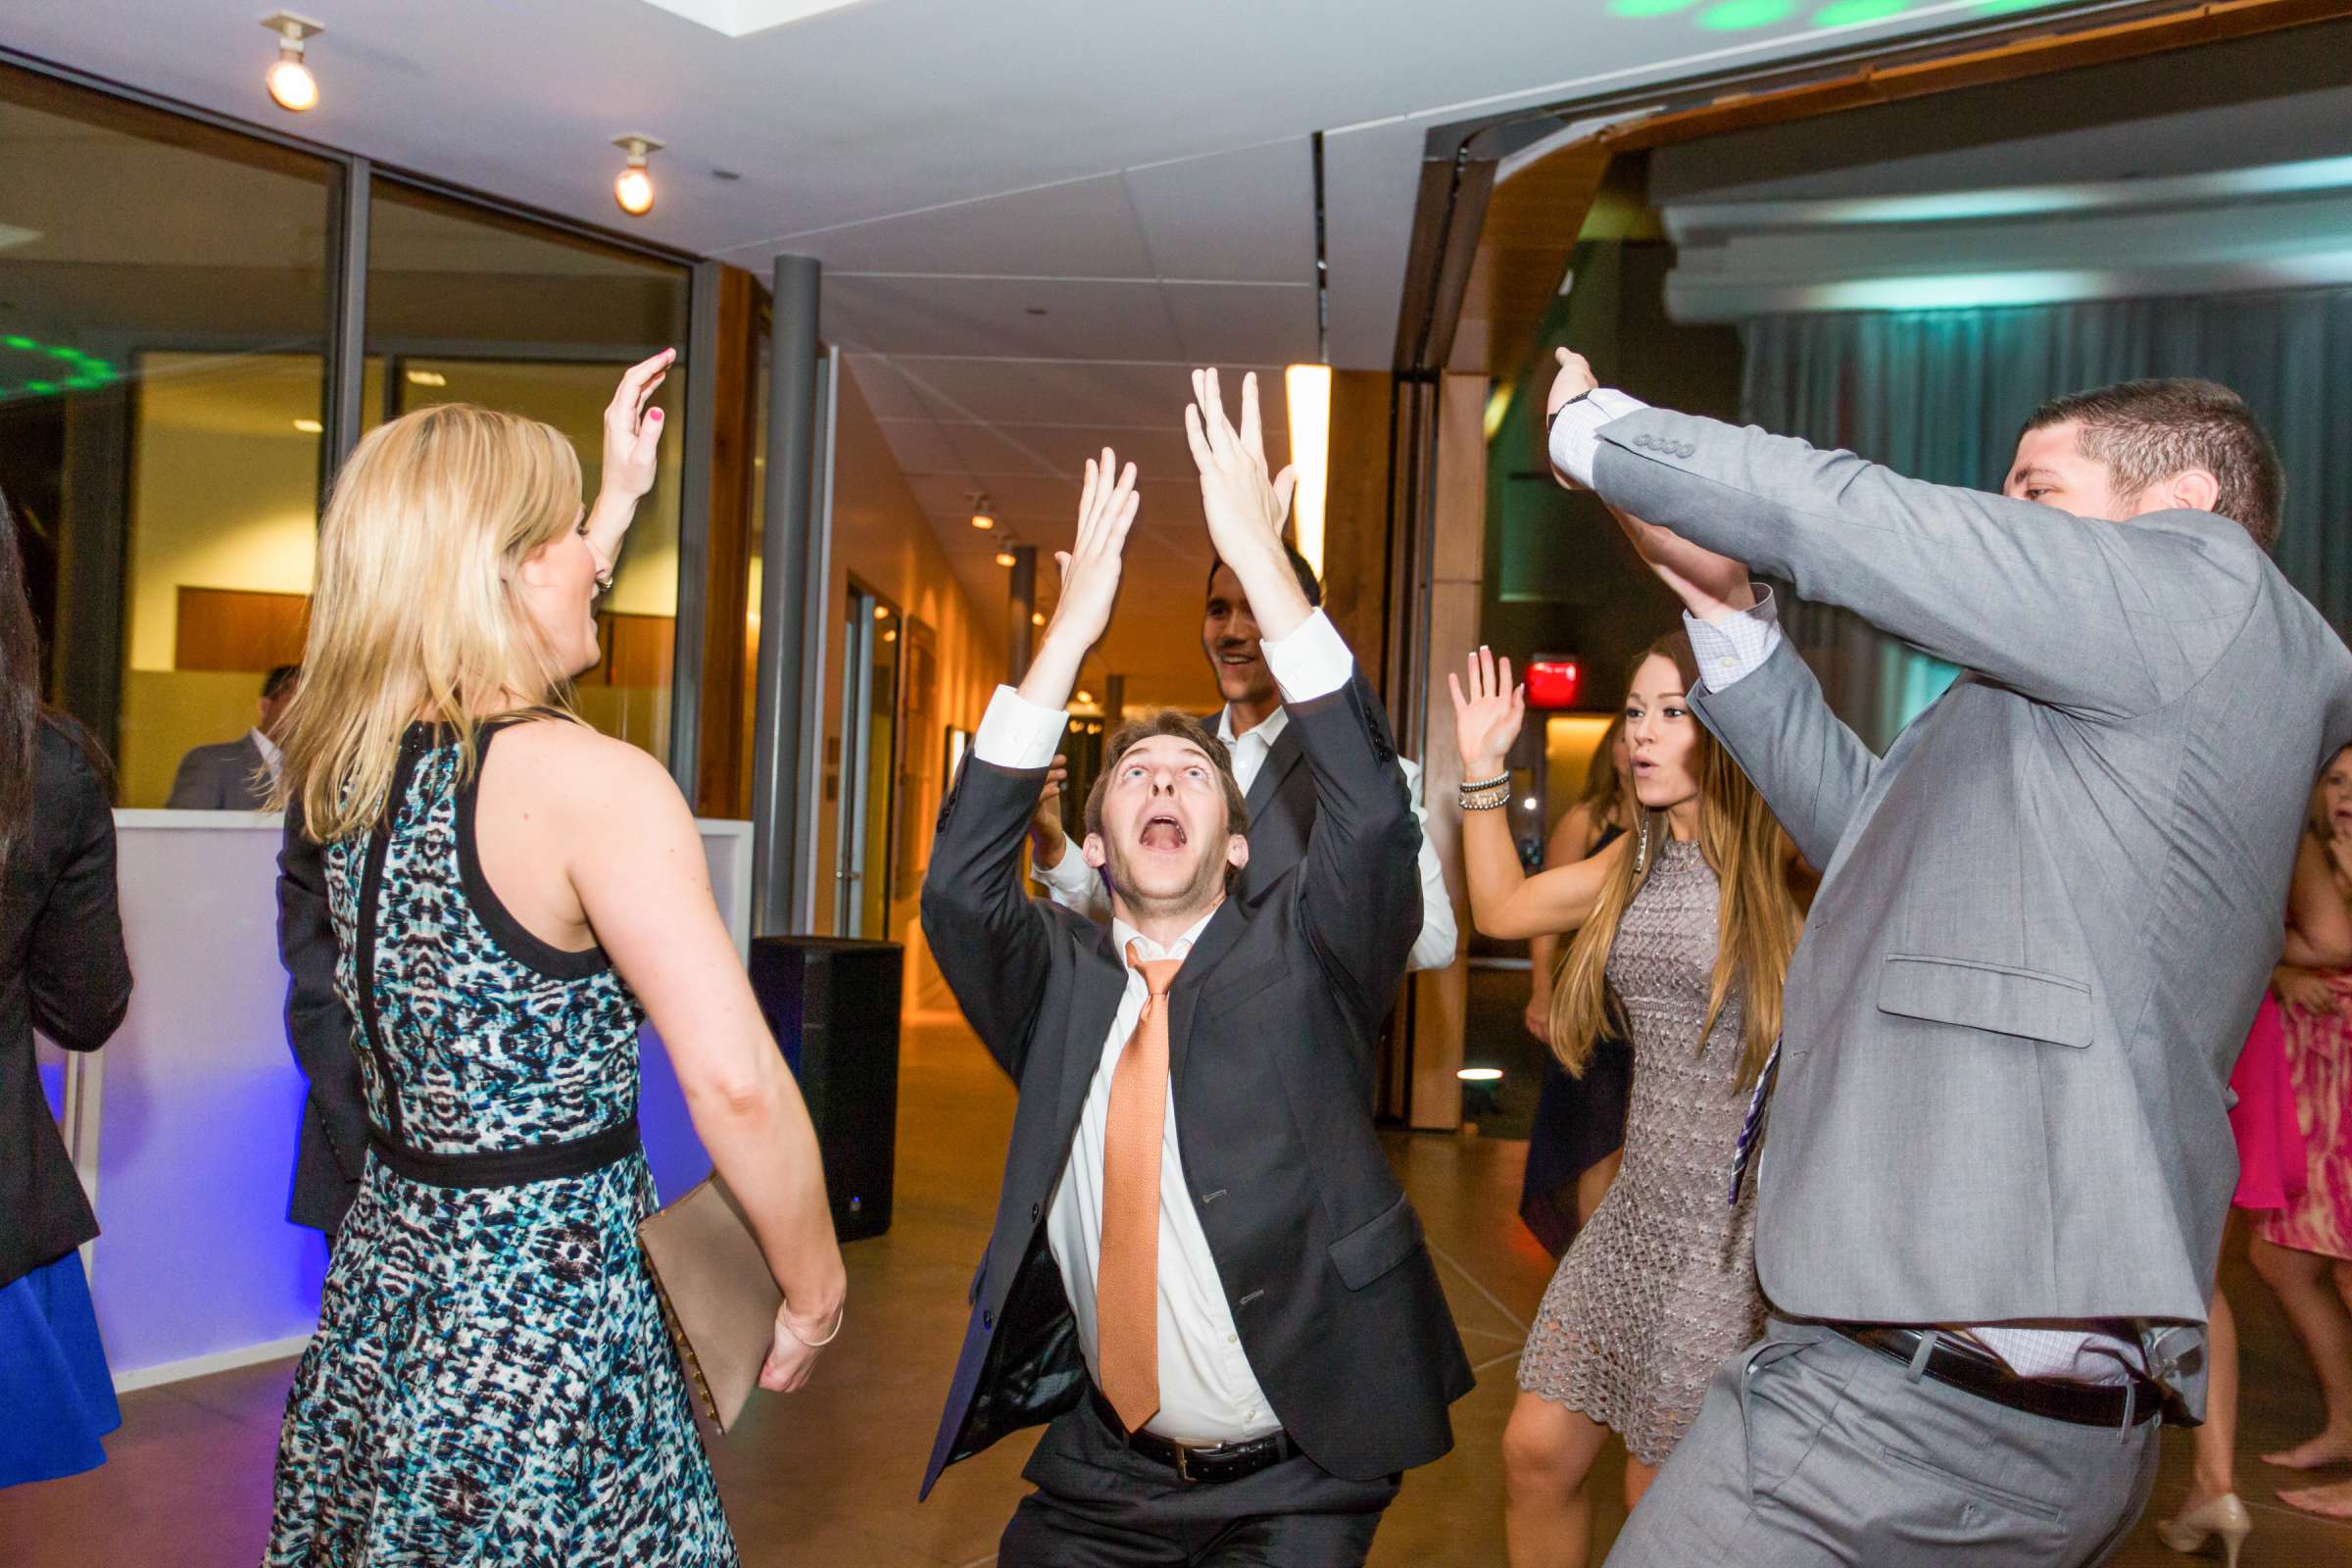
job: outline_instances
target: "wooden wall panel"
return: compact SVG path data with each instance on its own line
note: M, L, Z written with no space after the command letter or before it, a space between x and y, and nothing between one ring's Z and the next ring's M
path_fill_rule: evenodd
M174 668L183 671L265 671L280 664L300 662L307 629L308 595L182 586L177 589Z

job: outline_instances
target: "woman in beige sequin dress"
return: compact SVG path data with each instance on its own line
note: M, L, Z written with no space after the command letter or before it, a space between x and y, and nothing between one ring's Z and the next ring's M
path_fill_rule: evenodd
M1521 1355L1520 1395L1504 1436L1507 1543L1513 1568L1582 1568L1590 1556L1591 1506L1585 1482L1609 1431L1627 1444L1627 1504L1632 1507L1693 1417L1716 1366L1758 1332L1763 1308L1753 1270L1753 1185L1731 1203L1728 1179L1750 1091L1780 1027L1782 987L1800 922L1788 878L1792 850L1753 787L1684 704L1698 678L1688 638L1679 632L1660 640L1639 663L1625 709L1641 814L1636 829L1588 861L1525 877L1499 811L1465 810L1462 842L1478 929L1500 939L1575 930L1555 986L1552 1039L1572 1074L1606 1017L1633 1043L1635 1067L1622 1165L1614 1184L1560 1264ZM1454 695L1465 780L1495 776L1524 716L1524 697L1483 648Z

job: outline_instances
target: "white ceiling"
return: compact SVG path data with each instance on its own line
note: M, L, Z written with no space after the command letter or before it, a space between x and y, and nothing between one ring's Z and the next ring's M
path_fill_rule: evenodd
M598 224L630 227L611 199L617 132L658 135L659 206L630 232L763 271L779 252L824 261L824 332L843 346L915 488L984 611L1002 604L1002 576L965 521L967 491L987 488L1015 531L1049 548L1066 524L1082 456L1109 439L1147 466L1146 542L1192 604L1206 554L1179 428L1190 363L1273 367L1316 355L1310 132L1325 131L1331 361L1346 368L1388 366L1426 130L1433 124L1802 52L1829 38L1888 37L1994 9L1983 0L1944 0L1855 26L1813 28L1817 0L1728 0L1759 24L1723 31L1723 0L1194 0L1175 6L1129 0L869 0L825 10L795 0L301 0L326 30L309 48L322 102L298 120L264 97L266 0L11 0L0 17L0 44ZM1191 639L1172 651L1163 618L1113 632L1108 664L1144 677L1202 671Z

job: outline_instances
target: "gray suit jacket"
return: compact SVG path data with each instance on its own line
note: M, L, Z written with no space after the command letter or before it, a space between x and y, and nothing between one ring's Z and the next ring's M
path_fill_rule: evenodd
M2140 1318L2157 1378L2202 1408L2202 1327L2237 1160L2226 1116L2226 1084L2281 944L2282 912L2307 794L2323 762L2352 737L2352 653L2235 522L2181 511L2116 523L2076 519L2039 505L1907 480L1846 454L1654 409L1603 428L1594 484L1608 501L1869 620L1967 672L1880 758L1832 714L1812 674L1787 644L1759 671L1693 702L1825 877L1788 979L1784 1054L1759 1168L1757 1261L1764 1292L1784 1313L1830 1320L1921 1323Z
M255 783L265 760L250 731L235 741L192 748L181 760L167 806L171 808L257 810L267 808L267 790Z

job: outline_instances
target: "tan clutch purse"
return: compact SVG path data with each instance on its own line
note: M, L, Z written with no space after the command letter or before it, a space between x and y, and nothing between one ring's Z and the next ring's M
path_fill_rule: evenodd
M715 1174L638 1224L641 1249L687 1373L705 1412L722 1435L734 1426L754 1390L769 1349L782 1298L763 1255L733 1195Z

